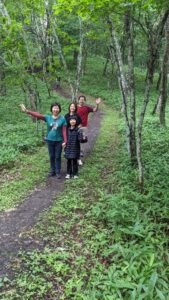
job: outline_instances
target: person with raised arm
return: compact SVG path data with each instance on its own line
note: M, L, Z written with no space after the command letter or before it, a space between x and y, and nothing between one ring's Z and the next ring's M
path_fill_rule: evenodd
M50 161L50 171L49 176L56 176L59 180L61 177L61 159L62 147L66 147L65 146L67 142L67 132L66 128L67 126L66 119L62 116L60 114L61 110L61 106L60 104L55 102L51 104L50 111L51 111L51 115L43 115L37 112L34 112L26 108L24 104L20 104L20 107L21 111L36 118L46 122L47 124L47 135L45 139L47 143Z
M84 137L87 137L88 127L88 119L89 113L93 113L97 112L98 109L101 102L101 98L97 98L95 102L96 102L96 106L94 106L94 107L87 104L86 103L86 97L83 95L82 95L78 97L78 101L77 112L81 119L81 130L83 131ZM79 156L78 163L80 165L84 164ZM81 151L81 156L83 156L83 151Z

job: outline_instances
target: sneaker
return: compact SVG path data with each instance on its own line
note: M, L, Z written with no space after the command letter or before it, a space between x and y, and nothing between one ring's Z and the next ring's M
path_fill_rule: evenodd
M84 156L83 151L80 151L80 157L83 157Z
M65 179L70 179L70 174L66 174Z
M81 159L78 160L78 165L81 166L83 165L83 163Z
M57 174L55 172L51 171L48 176L51 177L55 176Z
M73 177L74 179L78 179L78 175L74 175Z
M57 179L61 179L61 175L60 174L56 174L56 177Z

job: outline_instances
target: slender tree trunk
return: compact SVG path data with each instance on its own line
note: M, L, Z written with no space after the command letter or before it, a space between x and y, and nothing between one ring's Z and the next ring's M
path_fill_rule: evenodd
M148 16L146 20L148 31L148 49L149 57L147 65L147 77L149 76L148 74L152 74L152 78L151 79L153 83L153 78L155 67L155 65L157 61L158 56L159 48L160 41L162 37L163 30L169 14L169 10L166 10L159 20L158 24L154 24L156 25L154 26L150 23L149 16Z
M34 81L34 88L32 87L28 87L28 90L31 90L31 93L29 94L33 94L35 95L36 93L36 102L37 104L36 109L39 104L40 107L41 101L41 97L40 99L39 93L37 88L37 84L36 79L34 75L34 69L33 62L31 54L31 49L30 51L29 46L27 41L27 37L25 32L23 29L23 40L24 40L27 53L28 58L29 60L32 76L32 77ZM28 98L31 99L31 97Z
M29 93L29 101L31 110L36 111L37 109L37 100L36 95L30 88ZM36 122L36 118L34 117L32 117L32 121L35 122Z
M77 65L78 56L78 52L77 49L74 49L73 54L73 65Z
M106 62L105 62L102 75L105 76L106 76L108 64L109 62L109 57L107 57L106 60Z
M82 73L81 71L82 77L86 72L87 59L88 53L88 45L86 42L83 47L83 54L82 69Z
M83 26L81 17L79 17L79 25L80 41L79 50L77 60L77 70L76 77L75 88L74 97L73 101L77 101L79 89L80 87L80 82L82 67L82 59L83 49L84 41Z
M139 171L139 181L141 192L143 192L144 188L144 174L142 158L142 130L144 118L148 102L149 102L149 98L150 90L152 82L152 80L151 76L148 76L147 81L145 92L144 100L140 114L138 122L137 131L137 145L136 143L137 151L137 159Z
M121 85L123 97L122 101L123 103L123 109L127 109L127 101L128 93L127 82L125 76L123 63L122 58L120 47L118 40L116 36L115 30L113 24L112 20L111 23L111 34L113 45L113 47L115 55L116 62L119 72Z
M155 104L153 109L152 114L153 115L159 112L160 108L160 99L161 95L158 95L158 97Z
M165 31L166 41L163 58L162 67L161 85L160 92L161 99L160 104L160 124L165 126L166 122L165 118L165 114L167 98L167 82L168 68L169 50L169 16L167 19Z
M6 84L4 79L5 79L4 65L3 61L1 62L0 63L0 70L1 68L0 73L0 92L1 96L5 96L6 94ZM0 12L2 16L3 16L9 26L11 24L11 20L7 10L5 6L3 1L1 0L0 1ZM3 53L0 54L3 56ZM7 33L8 35L8 32Z
M11 24L11 20L7 10L5 6L3 1L1 0L0 1L0 12L2 15L3 16L4 16L6 20L9 25Z
M160 70L157 82L156 89L158 91L159 91L161 79L161 70Z
M6 94L6 87L5 76L4 65L3 61L2 63L0 59L0 94L1 96L5 96Z
M136 158L136 142L135 131L136 123L135 110L136 104L135 89L135 85L134 66L134 46L133 27L133 22L131 16L131 11L127 11L129 12L126 15L126 27L127 31L128 49L128 74L129 80L130 100L130 136L129 141L130 145L130 157L132 164L136 164L137 159Z
M55 28L57 28L57 26L55 22L55 27L53 27L53 32L56 42L57 46L57 50L61 61L65 71L69 85L71 93L72 100L75 99L74 89L73 85L71 81L69 72L66 61L64 57L64 56L60 42L59 38L57 34L57 32Z
M128 116L127 106L128 100L127 89L127 85L125 77L124 70L121 53L120 46L118 42L112 20L109 20L110 28L114 53L116 63L118 72L120 89L122 96L122 111L124 114L126 127L127 145L129 153L130 153L130 128Z
M109 55L112 69L111 73L112 71L111 86L113 89L113 85L114 79L113 81L113 76L115 76L114 73L115 59L114 55L113 54L113 50L111 46L110 44L107 48L108 48ZM117 74L119 86L120 88L120 79L118 73Z
M137 146L136 144L137 150L137 159L139 171L139 181L141 192L143 192L144 188L144 171L142 159L142 130L145 114L149 100L150 90L152 84L156 60L158 56L159 55L157 55L159 42L161 38L164 26L169 14L169 10L167 10L163 15L158 23L155 31L156 33L154 36L154 44L150 43L148 45L154 48L149 51L149 56L147 66L147 75L146 82L144 99L140 114L139 116L137 130ZM150 36L153 32L149 32L149 39L153 38Z

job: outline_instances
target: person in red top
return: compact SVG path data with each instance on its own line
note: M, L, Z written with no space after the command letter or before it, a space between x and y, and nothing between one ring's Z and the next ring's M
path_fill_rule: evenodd
M83 131L84 135L87 135L88 119L88 117L89 113L93 112L93 113L97 112L98 109L101 102L101 98L97 98L96 101L96 106L94 107L90 106L85 103L86 101L86 97L84 95L80 95L78 99L78 103L77 112L80 117L82 122L81 123L81 128ZM79 159L78 162L79 165L81 165L83 164L81 159Z

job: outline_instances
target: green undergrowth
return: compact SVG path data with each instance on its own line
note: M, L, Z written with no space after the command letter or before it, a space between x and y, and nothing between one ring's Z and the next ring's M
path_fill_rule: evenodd
M38 149L38 152L33 153L30 157L30 154L24 154L20 155L20 159L15 162L15 166L10 169L4 169L0 177L0 211L12 209L24 199L30 192L30 191L34 189L37 184L43 185L44 180L47 176L47 174L49 167L48 156L46 147L42 147Z
M6 277L0 281L1 288L1 300L21 299L25 300L29 299L90 300L116 300L120 299L141 300L168 300L168 280L169 276L167 243L168 239L167 214L167 200L165 196L167 189L164 184L164 191L159 193L158 188L153 189L153 177L150 173L146 189L144 194L140 194L137 188L137 172L131 168L126 152L124 140L119 137L119 115L109 109L105 111L100 134L92 154L87 160L80 172L78 181L72 180L66 182L64 191L56 200L51 209L41 216L39 223L31 233L31 238L44 241L44 249L20 253L16 260L16 266L14 261L13 266L16 276L12 282ZM153 154L159 154L157 147ZM152 157L145 154L147 160ZM147 148L151 144L148 139Z
M19 108L19 104L25 103L25 96L21 90L17 85L14 89L9 88L7 91L7 95L3 97L0 97L0 137L1 135L0 144L0 170L7 168L11 168L20 157L23 153L27 153L31 154L37 151L38 147L42 145L42 135L46 133L46 128L45 123L43 127L41 120L33 124L31 117L21 113ZM41 103L37 109L43 114L50 113L50 107L51 103L56 102L61 103L63 115L66 111L67 113L68 104L65 99L54 92L51 93L51 97L47 94L47 90L43 82L38 82L38 90L40 95Z
M25 96L17 85L12 91L9 87L6 97L1 97L0 106L0 137L1 135L0 144L0 172L1 170L0 179L0 211L2 210L13 209L30 191L34 189L37 183L42 182L47 175L49 167L49 160L47 150L42 140L46 133L46 124L40 120L38 123L33 123L31 117L21 112L19 108L19 103L25 103ZM68 109L69 102L64 98L53 92L49 98L46 88L42 82L38 82L38 89L40 93L41 103L41 108L38 110L43 114L50 113L50 105L54 102L58 102L62 105L62 110L61 114L65 114Z

